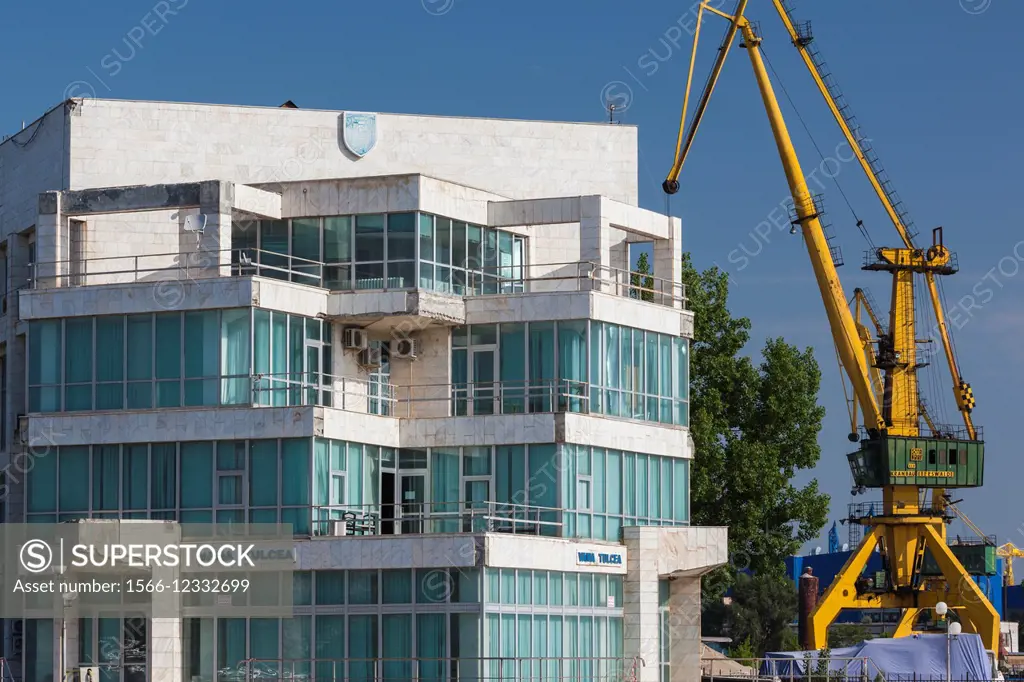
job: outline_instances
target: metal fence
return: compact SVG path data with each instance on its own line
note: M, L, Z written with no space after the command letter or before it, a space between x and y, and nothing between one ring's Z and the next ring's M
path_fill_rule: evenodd
M193 682L611 682L638 682L644 662L640 658L577 657L498 658L494 657L425 658L412 658L283 660L279 659L252 659L243 661L236 666L219 669L213 678L192 675Z

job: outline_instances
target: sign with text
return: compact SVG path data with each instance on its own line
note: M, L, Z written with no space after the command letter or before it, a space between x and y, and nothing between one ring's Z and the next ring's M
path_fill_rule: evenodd
M622 554L617 552L585 550L576 550L576 565L619 567L624 564Z

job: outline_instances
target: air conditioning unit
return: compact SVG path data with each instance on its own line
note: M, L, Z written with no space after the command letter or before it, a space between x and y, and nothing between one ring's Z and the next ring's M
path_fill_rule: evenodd
M381 366L381 351L377 348L365 348L359 352L358 363L365 369L377 368Z
M416 359L421 351L420 342L415 339L408 338L404 339L391 340L389 349L391 358L411 359Z
M364 350L368 348L369 344L369 340L365 330L358 328L347 328L343 330L343 344L346 349Z

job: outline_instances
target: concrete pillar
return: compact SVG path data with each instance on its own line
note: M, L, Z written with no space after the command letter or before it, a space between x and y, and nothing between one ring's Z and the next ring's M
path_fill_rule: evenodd
M206 224L200 239L194 234L183 229L181 233L183 255L187 255L186 260L189 278L230 276L231 254L231 237L232 215L234 203L234 182L210 181L200 183L200 215L205 216Z
M670 678L673 682L687 682L700 679L701 631L701 577L683 577L671 580L669 600Z
M71 675L65 676L68 671L77 670L79 662L79 635L78 620L73 604L65 608L62 603L63 599L62 595L58 594L55 601L60 607L65 619L54 618L53 635L54 639L53 648L54 661L53 666L54 680L74 679Z
M148 655L149 659L149 679L153 682L184 682L183 649L181 635L181 628L182 622L180 618L152 618L149 622L150 631Z
M628 668L630 660L636 657L643 659L644 666L636 668L637 682L659 682L660 630L659 583L658 558L658 537L640 527L625 527L622 532L627 551L627 571L623 585L624 644L623 653Z
M602 283L601 279L607 279L609 275L607 268L610 264L604 237L601 203L601 196L590 196L580 198L580 231L579 235L580 261L594 263L593 270L595 277L590 283L592 289L596 291L612 291L615 287ZM586 290L587 282L580 282L580 290ZM584 270L583 275L588 271Z
M677 218L671 218L671 228L669 240L656 240L654 244L653 273L655 277L666 281L656 283L656 288L664 288L665 300L660 300L656 295L656 302L668 305L671 299L675 308L681 308L682 302L683 293L681 282L681 266L682 252L681 221Z
M148 643L148 657L150 661L150 681L155 682L184 682L184 648L181 643L181 595L170 590L153 595L150 625L150 643ZM162 581L164 585L173 585L181 576L179 566L162 566L153 568L153 582L158 583Z
M52 191L39 194L37 221L35 229L36 263L31 266L30 273L36 288L48 288L61 286L60 277L62 273L60 261L66 260L65 243L66 220L62 214L60 192Z

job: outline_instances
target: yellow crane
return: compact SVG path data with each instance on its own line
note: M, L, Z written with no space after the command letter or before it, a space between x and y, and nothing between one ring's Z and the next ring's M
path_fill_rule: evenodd
M667 194L678 192L680 174L727 57L738 36L747 51L778 150L794 204L794 230L802 233L827 316L840 362L853 388L853 403L860 414L866 436L850 433L860 449L848 456L856 490L881 489L883 498L878 515L871 503L849 519L870 529L811 614L810 647L817 649L826 646L828 627L842 609L899 609L903 612L894 636L910 635L920 614L943 601L957 614L965 632L977 632L995 656L999 650L999 616L946 542L947 488L976 487L983 483L984 446L970 416L975 404L970 386L961 378L943 312L936 277L957 272L956 260L943 243L941 227L932 232L932 245L921 249L914 242L912 223L845 104L813 43L808 24L795 23L787 0L771 0L791 38L902 241L901 246L870 251L863 269L888 273L892 279L888 326L885 330L871 311L877 339L851 314L822 223L822 205L809 190L761 53L762 37L745 15L748 0L738 0L731 15L712 6L712 0L703 0L699 6L673 166L662 186ZM964 429L922 429L922 420L932 424L920 401L917 372L925 363L919 362L916 330L915 281L923 277L934 311ZM705 12L725 19L729 26L691 121L687 120L696 53ZM864 567L876 546L882 552L885 578L881 583L863 578ZM927 549L935 559L942 579L925 576L921 571ZM855 299L862 308L866 298Z
M1003 586L1008 587L1012 586L1016 583L1013 568L1013 559L1024 557L1024 550L1019 549L1011 542L1007 542L996 548L996 556L1004 558L1002 577ZM947 505L968 527L980 537L984 537L984 533L968 518L966 514L952 503L947 503Z
M1013 568L1013 559L1024 557L1024 550L1019 549L1012 542L1007 542L997 548L996 552L998 556L1005 559L1003 566L1003 583L1005 587L1010 587L1015 584L1015 580Z

